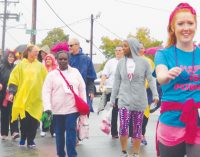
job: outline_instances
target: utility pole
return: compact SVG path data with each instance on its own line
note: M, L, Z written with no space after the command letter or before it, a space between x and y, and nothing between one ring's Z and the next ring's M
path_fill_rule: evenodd
M93 28L94 20L100 18L101 14L101 12L100 12L94 17L93 13L92 15L91 13L91 27L90 40L90 57L92 61L93 55Z
M32 0L32 24L31 35L31 39L30 40L32 44L36 44L36 19L37 15L36 17L37 13L37 0Z
M91 27L90 40L90 57L92 61L93 55L93 29L94 17L92 13L91 15Z
M17 14L11 13L7 13L7 8L8 4L15 3L19 3L19 1L13 1L3 0L5 1L0 1L0 3L4 3L4 13L0 13L0 19L3 19L3 23L2 34L2 55L4 54L5 50L5 36L6 34L5 35L6 31L6 20L9 19L16 19L18 22L19 18L19 15Z
M5 47L4 49L5 45L5 38L6 24L6 20L7 16L6 18L7 8L7 0L5 0L4 3L4 9L3 20L3 24L2 37L2 56L4 53L4 51Z

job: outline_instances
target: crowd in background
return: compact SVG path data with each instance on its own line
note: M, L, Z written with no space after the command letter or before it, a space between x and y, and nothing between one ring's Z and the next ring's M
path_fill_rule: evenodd
M120 157L139 157L141 144L148 145L145 137L147 124L150 112L151 104L161 105L161 113L157 127L156 139L157 151L157 156L164 157L198 157L200 150L200 135L198 111L200 107L199 92L200 75L199 68L200 48L195 45L193 40L197 26L197 21L196 12L188 3L180 3L171 14L169 19L168 30L169 37L166 47L157 51L154 62L145 56L144 51L144 46L137 38L128 38L123 40L122 44L115 47L115 57L107 61L102 73L100 85L100 89L105 95L106 101L112 106L111 131L111 135L114 140L119 138L121 148ZM37 130L41 122L41 136L44 137L49 129L51 134L56 140L56 148L58 157L78 157L76 147L78 143L77 134L77 119L84 116L78 112L72 90L89 105L90 112L94 112L92 104L94 96L94 81L97 77L92 61L84 52L80 45L79 40L73 38L66 42L61 42L54 45L51 49L46 45L40 48L35 45L27 45L22 52L6 51L0 67L0 98L1 120L1 134L2 140L6 140L9 135L9 129L11 135L14 140L20 137L19 146L26 146L31 149L36 147L35 139ZM127 151L128 139L130 136L132 143L132 152L130 155ZM84 118L89 118L90 114L88 113ZM66 83L65 79L69 82L69 87Z

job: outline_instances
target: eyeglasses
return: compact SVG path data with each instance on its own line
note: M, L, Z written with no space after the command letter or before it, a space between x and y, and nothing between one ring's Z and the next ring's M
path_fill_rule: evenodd
M70 45L69 46L69 47L73 47L74 45L78 45L76 44L72 44Z

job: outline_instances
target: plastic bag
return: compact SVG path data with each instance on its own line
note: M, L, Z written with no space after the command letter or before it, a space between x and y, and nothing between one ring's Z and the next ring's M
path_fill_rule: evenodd
M108 108L102 111L102 117L101 121L100 128L104 133L108 135L110 133L111 129L111 121L112 111L112 107L108 107Z
M105 88L105 86L102 90L102 95L101 95L99 104L97 110L97 114L98 114L105 109L105 107L107 104L107 95L110 94L111 94L111 88Z
M45 129L49 128L52 122L53 118L52 112L49 110L44 112L43 113L41 119L41 120L43 123Z
M89 129L88 116L86 115L81 115L78 120L77 129L77 134L78 140L82 141L82 140L90 138L89 137Z
M103 92L100 98L100 100L97 110L97 114L98 114L102 111L103 111L105 107L107 102L107 98L105 97L107 97L105 92Z

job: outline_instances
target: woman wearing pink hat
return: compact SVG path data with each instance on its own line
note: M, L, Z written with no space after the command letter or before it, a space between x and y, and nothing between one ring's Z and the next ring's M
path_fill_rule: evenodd
M162 96L161 113L159 120L157 131L157 144L161 157L183 157L187 154L187 157L199 157L200 151L200 125L199 121L200 95L200 48L194 45L194 37L197 27L197 17L196 12L189 4L185 3L180 3L174 10L171 14L169 19L168 30L169 38L165 49L159 50L156 54L155 59L157 80L161 85L162 90L163 94Z

